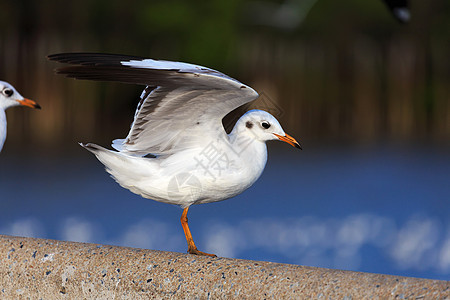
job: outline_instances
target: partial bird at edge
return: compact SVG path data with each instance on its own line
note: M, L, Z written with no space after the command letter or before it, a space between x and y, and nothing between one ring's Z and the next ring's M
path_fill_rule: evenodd
M38 109L42 108L37 103L32 100L25 98L9 83L4 81L0 81L0 153L2 149L7 135L7 122L5 110L11 107L18 106L24 106Z

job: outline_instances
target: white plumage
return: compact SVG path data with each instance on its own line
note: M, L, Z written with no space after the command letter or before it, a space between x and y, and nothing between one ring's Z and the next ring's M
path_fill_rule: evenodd
M94 144L80 144L93 153L105 165L106 169L121 186L143 197L166 203L179 205L184 209L181 221L188 243L188 253L209 255L197 250L187 224L187 211L191 205L225 200L243 192L259 178L265 166L267 158L266 140L282 140L300 149L298 142L285 133L277 120L267 112L259 110L252 110L246 113L238 120L230 134L226 134L221 121L230 111L257 98L258 94L250 87L215 70L191 64L105 54L74 53L50 55L49 59L74 64L56 71L72 78L126 82L145 85L130 131L126 138L114 140L112 145L115 150L109 150Z

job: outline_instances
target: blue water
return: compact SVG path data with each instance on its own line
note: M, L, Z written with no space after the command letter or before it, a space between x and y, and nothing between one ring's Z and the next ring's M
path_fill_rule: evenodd
M193 206L189 212L189 223L199 249L223 256L408 276L450 280L450 149L433 146L313 147L300 151L270 143L268 164L262 176L253 187L237 197L223 202ZM177 207L144 199L125 190L113 181L94 157L87 152L75 157L62 157L16 156L10 153L0 154L0 233L46 238L102 243L185 252L187 247L179 220L182 210Z

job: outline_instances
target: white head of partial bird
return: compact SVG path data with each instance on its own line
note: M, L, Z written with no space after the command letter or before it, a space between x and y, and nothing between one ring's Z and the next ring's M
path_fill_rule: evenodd
M259 141L264 142L271 140L280 140L288 143L293 146L297 148L302 149L299 143L292 137L284 132L284 131L276 118L267 112L260 110L255 109L249 111L242 116L237 122L231 134L232 135L248 136Z
M4 110L10 107L17 106L26 106L34 108L40 109L40 106L35 102L29 99L24 98L12 85L4 81L0 81L0 108Z

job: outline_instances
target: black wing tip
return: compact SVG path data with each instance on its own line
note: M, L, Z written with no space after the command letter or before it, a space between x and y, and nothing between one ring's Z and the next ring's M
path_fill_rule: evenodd
M71 63L72 60L76 59L78 60L82 58L91 57L97 56L99 53L76 52L71 52L73 53L66 52L68 53L59 53L51 54L47 55L47 59L51 60L52 61L56 61L64 63Z
M141 60L145 59L144 57L131 55L115 54L106 53L84 52L68 52L66 53L58 53L47 55L47 59L51 61L56 61L61 63L65 63L77 65L116 65L123 61L137 60Z

